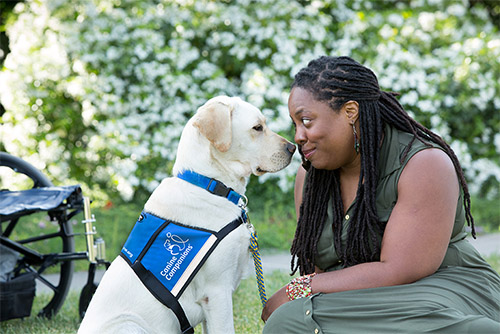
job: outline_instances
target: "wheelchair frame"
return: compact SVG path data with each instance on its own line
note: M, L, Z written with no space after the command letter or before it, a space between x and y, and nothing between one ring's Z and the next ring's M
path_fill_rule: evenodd
M38 314L39 316L50 317L56 314L62 306L70 289L74 267L72 260L89 260L88 281L81 291L79 303L79 314L83 317L97 286L94 280L97 267L103 265L108 268L110 264L105 258L105 241L101 238L94 238L97 233L94 225L95 219L90 208L90 199L81 195L81 190L78 186L75 192L70 195L57 206L47 210L41 209L33 209L7 215L0 215L0 244L20 254L12 276L20 275L23 271L34 273L37 280L49 287L54 293L51 299ZM17 240L12 240L12 234L22 224L21 219L36 212L47 212L51 222L57 222L58 231ZM15 172L24 174L33 181L33 188L54 187L46 176L24 160L0 151L0 167L8 167ZM70 220L82 211L85 219L81 222L85 225L86 251L74 251L74 236L79 234L74 234ZM46 242L51 239L61 239L62 250L58 252L43 253L30 245ZM46 269L60 265L58 284L51 283L46 277ZM3 194L9 195L9 192Z

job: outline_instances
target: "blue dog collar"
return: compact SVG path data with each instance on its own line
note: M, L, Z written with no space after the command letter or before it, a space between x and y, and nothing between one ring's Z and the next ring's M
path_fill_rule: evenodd
M188 170L184 170L179 173L177 177L192 184L200 187L205 189L209 192L216 195L227 198L230 201L237 205L238 205L240 199L245 200L246 198L225 185L221 182L215 179L204 176L193 171ZM246 206L246 201L244 203Z

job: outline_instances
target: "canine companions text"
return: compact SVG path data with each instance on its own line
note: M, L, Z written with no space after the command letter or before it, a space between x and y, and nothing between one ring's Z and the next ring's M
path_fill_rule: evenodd
M250 233L240 206L249 176L279 171L289 164L296 147L269 129L260 110L237 97L218 96L206 102L188 122L182 133L173 170L173 177L164 179L154 191L146 203L143 211L121 253L113 262L103 277L90 303L78 333L180 333L181 323L188 324L181 329L188 333L201 322L204 333L234 333L232 295L249 266L250 257L249 253ZM201 265L183 268L181 264L192 261ZM186 237L181 231L191 229L193 233ZM167 287L171 292L162 297L161 291ZM155 249L164 256L149 255ZM151 282L154 288L148 288L144 285ZM155 230L147 230L146 226L154 226ZM168 302L174 302L174 306L164 306ZM200 255L194 254L196 249L200 249ZM142 247L149 247L147 253Z

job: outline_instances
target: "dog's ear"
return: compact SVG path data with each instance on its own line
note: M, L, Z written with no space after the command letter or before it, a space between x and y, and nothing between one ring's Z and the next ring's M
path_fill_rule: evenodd
M222 152L228 151L231 145L232 132L231 129L231 114L234 108L230 105L219 101L209 101L199 108L195 118L193 124L200 132L203 135L209 140L216 149Z

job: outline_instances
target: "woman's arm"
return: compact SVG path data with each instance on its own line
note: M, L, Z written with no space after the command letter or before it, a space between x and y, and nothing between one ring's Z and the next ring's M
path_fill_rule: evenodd
M321 292L326 293L404 284L413 282L434 273L439 267L443 260L451 236L459 193L459 186L455 170L449 157L442 151L438 149L426 149L412 157L402 172L398 185L398 199L386 226L382 242L380 261L360 264L340 270L316 275L312 280L311 285L313 293ZM263 311L262 317L265 321L274 310L287 300L285 292L281 289L270 300L271 302Z

